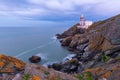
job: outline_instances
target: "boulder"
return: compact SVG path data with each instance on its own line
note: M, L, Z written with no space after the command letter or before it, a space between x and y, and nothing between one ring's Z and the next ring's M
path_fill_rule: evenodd
M29 58L29 61L33 63L37 63L41 61L41 57L37 56L33 56Z
M63 64L63 67L62 71L68 73L72 73L77 72L79 67L81 67L81 63L79 63L79 61L75 59L71 59L73 60L69 60Z
M61 63L55 63L51 65L52 68L59 71L63 68L61 67L63 67Z

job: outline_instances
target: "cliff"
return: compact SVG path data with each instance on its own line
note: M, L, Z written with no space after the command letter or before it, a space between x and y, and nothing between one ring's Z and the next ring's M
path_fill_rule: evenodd
M71 28L60 35L59 33L58 37L62 39L61 44L63 46L67 46L68 48L68 50L72 51L77 54L74 56L72 60L75 60L79 62L83 65L84 65L84 69L80 72L80 71L79 67L72 72L75 72L82 73L82 71L85 72L87 71L94 75L94 78L92 75L93 80L98 79L104 78L108 80L117 80L120 78L116 79L115 78L114 74L115 75L117 76L115 77L119 77L120 74L119 72L120 68L119 66L120 56L120 33L119 35L120 29L120 15L116 15L118 16L115 16L106 20L96 22L90 26L87 30L84 30L84 33L80 33L81 29L75 30L77 29L77 25L75 25ZM114 67L115 71L113 70L112 66ZM61 65L65 65L64 63ZM68 62L69 64L69 59ZM74 65L76 64L71 64ZM64 72L66 72L65 70ZM119 74L117 74L118 72ZM96 74L96 78L95 76ZM107 74L107 78L106 76ZM113 74L113 78L112 76ZM62 37L63 36L65 37ZM87 69L89 70L86 70Z

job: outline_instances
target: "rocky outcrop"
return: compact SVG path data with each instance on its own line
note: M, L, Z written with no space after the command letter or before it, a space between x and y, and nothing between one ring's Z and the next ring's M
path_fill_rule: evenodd
M84 79L86 80L88 77L91 78L92 80L119 80L120 79L120 62L112 63L112 64L106 64L106 65L102 65L97 67L99 67L91 68L91 69L85 69L83 72L82 75L84 75L85 76ZM89 73L89 76L88 76ZM87 75L86 74L87 74Z
M33 63L37 63L41 61L41 57L37 56L33 56L29 58L29 61Z
M56 34L57 38L60 39L70 36L74 36L76 34L83 34L85 31L85 29L79 28L78 30L77 26L78 24L75 25L71 27L71 28L67 30L63 33L61 34Z
M92 25L86 30L84 30L84 33L81 33L76 30L76 25L68 30L61 34L61 36L64 35L64 38L62 38L64 41L64 45L66 41L67 42L68 38L67 40L68 37L72 37L70 41L64 46L67 46L69 50L75 52L77 55L73 57L73 61L75 59L79 62L81 62L84 67L83 71L89 68L89 69L93 70L97 68L93 68L95 67L99 68L100 67L104 68L104 69L108 67L108 68L112 65L110 64L117 65L119 62L120 61L115 59L119 57L120 57L120 33L119 35L120 29L120 15L118 15L103 21L100 21L96 22ZM103 72L104 73L100 73L101 75L107 72L106 71L105 69ZM106 78L108 80L109 77L112 77L110 76L108 77L103 77ZM100 75L97 75L100 79L101 79ZM114 70L113 73L110 73L115 75L115 74ZM118 68L118 71L115 72L118 72L119 70L120 68ZM108 71L109 71L112 69L110 68ZM110 80L114 80L115 78L114 79L110 79ZM60 43L63 44L63 42ZM81 70L80 74L82 72ZM67 66L69 66L68 64ZM93 74L95 75L97 74ZM93 80L95 80L94 78ZM99 71L98 72L99 74Z
M69 74L59 72L52 69L41 66L33 64L31 65L32 64L28 64L25 69L25 75L26 73L29 74L29 72L31 76L36 76L34 75L38 76L41 80L58 80L56 79L61 80L63 79L68 80L78 80L76 78L71 75L67 75ZM30 73L30 71L31 71L31 72Z
M22 74L18 73L20 74L16 74L16 76L12 79L17 80L77 80L77 78L72 75L69 75L65 73L59 72L49 68L43 67L45 66L40 66L36 64L27 64L23 73Z
M0 73L15 73L23 70L26 64L22 61L10 56L6 56L2 54L0 54Z
M77 73L78 71L82 71L83 68L82 65L83 67L82 63L77 60L73 59L75 60L71 59L73 60L69 60L64 63L55 63L51 65L49 65L49 68L52 68L58 71L59 71L71 74L73 73Z
M70 42L71 42L72 38L70 35L68 38L67 36L64 40L63 38L61 45L64 46L69 46Z

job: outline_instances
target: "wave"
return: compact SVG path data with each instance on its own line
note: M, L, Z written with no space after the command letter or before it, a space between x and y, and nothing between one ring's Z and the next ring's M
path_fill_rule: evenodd
M62 61L62 63L66 63L65 62L72 59L72 57L73 57L77 54L68 54ZM48 65L52 65L54 63L60 63L60 61L49 61L45 63L41 66L43 66L47 67Z
M55 42L56 41L52 41L48 43L37 47L23 52L18 54L19 55L17 55L13 57L19 58L19 57L24 55L28 53L29 52L33 51L37 49L43 48Z
M65 62L72 59L76 54L68 54L67 57L64 58L62 62L64 63Z
M47 60L47 55L42 53L39 53L34 56L38 56L42 58L42 60Z
M43 66L47 67L48 65L52 65L54 63L58 63L58 61L49 61L45 63L41 66Z
M58 39L56 38L58 37L54 36L52 37L51 38L51 39L56 40Z

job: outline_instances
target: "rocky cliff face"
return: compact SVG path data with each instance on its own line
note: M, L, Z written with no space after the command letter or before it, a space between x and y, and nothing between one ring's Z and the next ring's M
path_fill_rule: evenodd
M77 60L77 61L82 63L83 66L84 64L84 70L88 68L92 68L90 72L94 72L92 70L95 70L96 68L94 68L92 67L97 67L97 68L99 70L94 71L96 72L98 71L98 74L104 75L111 70L112 70L111 65L118 64L119 67L120 50L120 33L119 35L120 29L120 15L118 15L103 21L96 22L92 25L86 30L84 30L84 33L80 33L81 30L80 29L76 30L76 25L71 28L67 31L66 31L59 36L65 36L63 37L65 38L61 37L62 41L61 42L62 46L67 46L69 50L75 52L76 54L76 56L72 58ZM104 69L108 67L109 68L111 68L107 70L103 70L103 73L99 72L101 70L98 68L102 68ZM112 74L116 75L115 74L114 70L113 73L110 72L108 77L104 77L106 78L110 78L111 73ZM115 78L113 79L108 79L111 80L116 80ZM119 70L120 68L118 68L118 72ZM78 68L77 71L79 70ZM116 72L118 73L117 70ZM105 66L107 65L107 67ZM95 74L97 73L93 73Z

